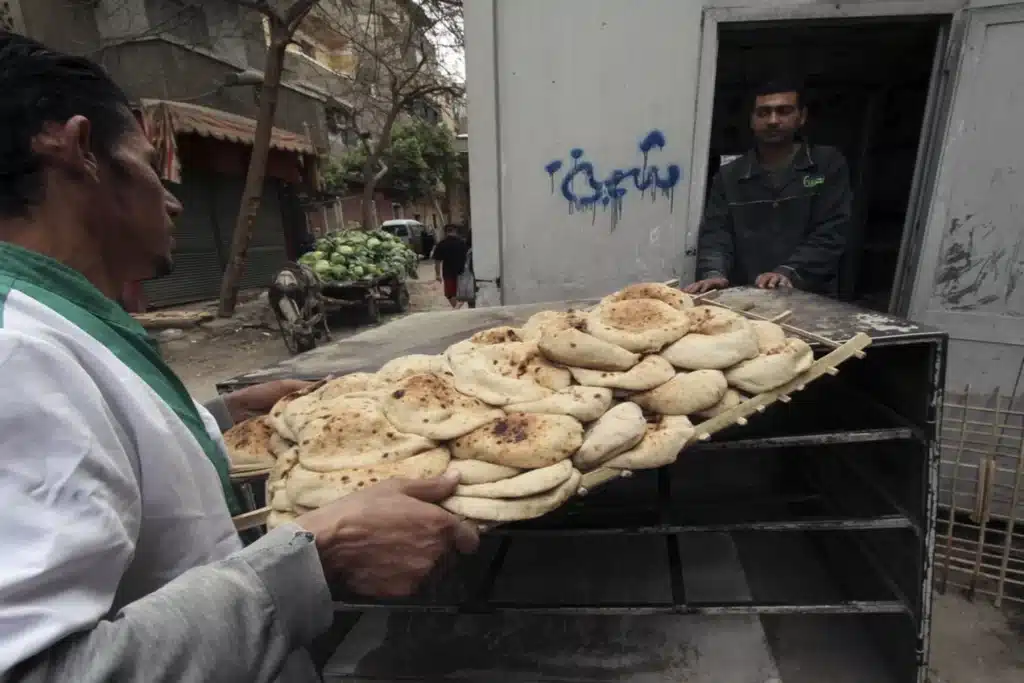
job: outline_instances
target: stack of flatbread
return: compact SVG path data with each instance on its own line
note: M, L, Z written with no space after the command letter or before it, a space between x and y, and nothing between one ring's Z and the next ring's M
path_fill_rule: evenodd
M779 388L811 368L813 353L804 341L786 336L781 327L714 306L697 306L688 295L664 285L649 283L630 286L608 297L589 311L539 312L519 328L505 327L482 331L435 356L415 355L394 359L375 373L358 373L323 382L281 400L268 416L241 424L225 437L234 461L273 464L267 485L272 527L388 478L430 478L456 470L462 479L454 495L442 504L447 510L486 525L536 518L561 506L586 485L588 473L657 468L672 463L695 435L694 423L735 410L747 397Z

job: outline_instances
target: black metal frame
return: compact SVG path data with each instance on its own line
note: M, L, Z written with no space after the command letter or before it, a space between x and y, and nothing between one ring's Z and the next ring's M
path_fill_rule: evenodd
M447 571L415 598L398 601L366 601L337 591L335 609L342 613L378 611L458 615L501 614L560 615L849 615L869 619L888 614L898 619L870 629L893 667L895 682L925 681L931 593L930 559L934 541L938 408L944 383L945 335L918 335L911 339L896 339L870 347L867 359L844 365L839 378L825 378L793 398L796 433L789 434L764 416L755 416L744 429L723 431L715 441L695 445L681 455L681 462L698 454L802 454L794 466L800 490L758 500L723 499L702 504L707 508L745 504L753 511L748 519L731 519L713 510L694 514L700 503L681 507L673 497L673 467L635 475L634 479L656 476L657 504L639 510L628 505L606 508L613 521L602 517L598 491L546 519L496 528L488 534L496 545L490 560L460 599L439 599L447 579L460 573ZM599 603L506 601L493 596L513 543L527 539L658 535L664 539L671 600L645 603ZM711 532L736 534L799 533L830 570L847 559L859 568L834 576L844 598L831 600L755 599L742 601L698 600L688 595L677 536ZM824 397L856 408L844 425L814 423L818 431L800 431L800 413ZM786 411L776 404L767 415ZM764 514L773 508L789 514ZM612 482L608 490L626 486Z

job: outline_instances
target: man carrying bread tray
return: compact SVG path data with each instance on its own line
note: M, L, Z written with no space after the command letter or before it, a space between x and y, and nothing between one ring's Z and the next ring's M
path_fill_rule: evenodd
M457 480L387 481L296 518L243 549L230 516L239 511L230 486L222 430L253 412L263 412L302 383L273 383L239 391L206 408L194 402L140 325L115 302L125 284L165 274L171 267L173 220L183 208L160 182L158 157L120 89L96 63L58 53L17 34L0 33L0 336L0 680L5 682L144 683L311 682L319 679L306 647L332 624L331 581L371 597L407 595L450 547L472 552L478 542L476 530L433 503L451 495Z

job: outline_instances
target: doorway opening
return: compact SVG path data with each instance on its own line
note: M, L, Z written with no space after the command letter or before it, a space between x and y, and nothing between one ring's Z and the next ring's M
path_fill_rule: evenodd
M809 116L804 133L811 144L836 146L847 160L854 197L848 244L839 272L840 298L879 311L889 311L915 176L924 171L917 168L918 149L921 144L938 43L945 17L919 18L730 23L720 24L707 186L721 165L748 151L753 143L749 122L752 88L779 74L797 74L804 79Z

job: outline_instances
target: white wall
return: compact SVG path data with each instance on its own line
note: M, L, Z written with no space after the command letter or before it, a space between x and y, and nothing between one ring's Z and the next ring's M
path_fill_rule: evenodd
M470 0L466 12L467 56L475 266L479 278L502 277L506 304L602 295L632 281L678 277L685 244L688 187L700 45L702 0ZM683 176L669 193L638 192L630 178L620 184L628 191L618 202L578 211L561 195L560 183L572 168L571 149L581 149L602 181L616 170L643 169L644 159L637 145L653 130L665 136L665 149L651 151L648 160L665 179L668 165L678 166ZM581 173L571 189L578 197L593 193ZM544 168L557 159L563 164L552 180ZM485 303L497 303L494 293L480 293Z

